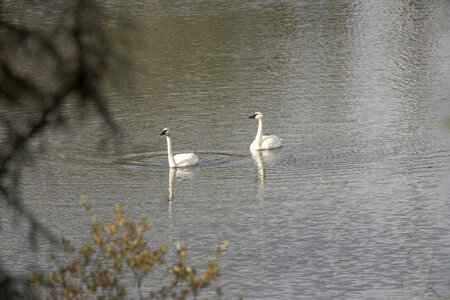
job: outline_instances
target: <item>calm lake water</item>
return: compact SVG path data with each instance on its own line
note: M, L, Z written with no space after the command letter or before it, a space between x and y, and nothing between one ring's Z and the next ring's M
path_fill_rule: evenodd
M100 217L112 218L114 204L119 203L130 218L146 212L154 225L147 239L156 245L166 241L171 248L179 241L185 241L190 249L191 263L201 268L222 241L229 240L230 245L221 263L222 275L219 281L227 300L239 293L246 299L425 299L448 298L450 293L450 128L447 124L450 117L450 1L356 1L111 1L104 2L110 33L119 40L130 37L129 64L115 67L110 74L119 85L108 90L112 114L127 135L121 142L101 149L99 142L104 137L102 125L92 118L68 131L55 131L45 137L46 151L23 171L23 195L30 210L59 234L83 242L89 235L88 218L79 203L80 196L87 195ZM201 163L195 167L170 171L167 163L165 138L158 135L165 126L172 129L175 152L196 151ZM256 111L265 113L265 134L275 134L283 138L283 148L251 154L248 148L256 133L257 121L246 118ZM1 250L2 261L22 271L37 262L45 264L45 247L32 259L17 259L28 238L24 235ZM0 233L7 238L15 235L16 227L25 225L4 216ZM124 19L132 19L133 27L125 31L118 25Z

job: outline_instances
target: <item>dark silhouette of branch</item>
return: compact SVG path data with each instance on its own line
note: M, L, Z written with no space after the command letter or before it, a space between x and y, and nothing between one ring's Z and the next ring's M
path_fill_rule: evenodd
M105 128L118 130L108 111L107 101L104 99L101 87L106 74L112 51L100 20L100 9L95 0L69 0L66 9L61 10L54 28L42 28L26 22L21 23L17 20L7 18L4 5L0 0L0 199L30 224L30 245L37 248L37 236L43 236L51 243L57 242L50 230L45 227L32 212L28 211L20 193L21 166L32 158L31 154L27 149L31 140L39 136L49 128L65 124L65 118L61 108L68 103L75 103L81 117L92 106L105 124ZM9 271L2 267L2 262L0 257L0 299L20 299L32 297L29 291L17 288L17 284L22 285L19 279L11 275ZM22 113L28 107L37 108L30 116ZM43 1L42 5L50 8L54 1ZM40 72L48 75L47 82L41 79Z

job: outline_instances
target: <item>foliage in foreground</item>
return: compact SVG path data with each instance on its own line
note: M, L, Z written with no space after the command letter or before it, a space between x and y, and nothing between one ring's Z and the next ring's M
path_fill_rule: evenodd
M167 251L167 245L163 244L160 248L153 250L147 244L144 239L144 233L150 229L151 225L146 216L142 216L138 224L126 219L118 205L115 206L115 221L108 224L98 220L95 214L91 213L91 206L84 200L83 205L91 216L92 244L85 244L78 249L72 245L70 241L62 238L63 250L72 258L65 264L59 264L58 269L50 274L33 273L30 279L39 298L44 299L84 299L88 298L107 299L122 299L127 298L125 285L121 282L121 278L131 275L136 281L140 299L186 299L191 296L196 297L219 276L219 261L217 257L221 256L228 244L227 240L217 248L216 256L210 259L205 271L198 275L196 269L186 264L187 250L185 243L177 243L177 251L178 261L171 265L165 261L164 257ZM150 274L159 265L164 272L163 276L167 284L148 291L147 280ZM143 294L142 289L143 285L147 288L147 293ZM217 289L217 297L221 295L220 289Z

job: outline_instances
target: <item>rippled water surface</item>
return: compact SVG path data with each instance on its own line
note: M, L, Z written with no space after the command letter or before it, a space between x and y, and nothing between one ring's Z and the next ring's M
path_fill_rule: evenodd
M450 5L449 1L149 1L105 1L106 12L111 18L108 28L119 41L125 34L133 38L130 65L116 66L111 72L116 82L127 82L108 91L112 113L127 135L113 147L101 148L97 143L103 139L102 126L93 120L68 133L58 131L46 137L47 151L25 170L23 181L26 204L43 220L76 241L88 237L88 221L79 204L80 195L86 195L101 216L112 216L113 203L120 203L128 215L136 216L146 211L154 224L148 239L158 244L166 240L171 247L183 239L188 244L193 263L201 267L222 241L229 240L230 245L222 261L220 282L227 299L239 292L246 299L429 299L450 296L450 129L448 125L450 116ZM283 137L283 148L276 150L251 153L248 148L256 133L257 121L246 118L255 111L264 112L264 132ZM174 152L196 152L201 160L198 166L186 169L168 170L165 137L158 135L165 126L172 128ZM6 262L12 262L21 242L17 240L3 256ZM122 30L116 20L129 18L136 22L129 33ZM5 224L1 234L14 226Z

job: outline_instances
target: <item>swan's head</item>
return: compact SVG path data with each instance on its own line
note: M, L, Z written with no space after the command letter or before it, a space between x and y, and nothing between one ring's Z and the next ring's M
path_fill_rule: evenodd
M169 128L164 128L162 132L160 133L161 137L163 135L170 136L170 132Z
M252 119L254 119L259 120L263 118L263 114L260 112L256 112L247 118Z

